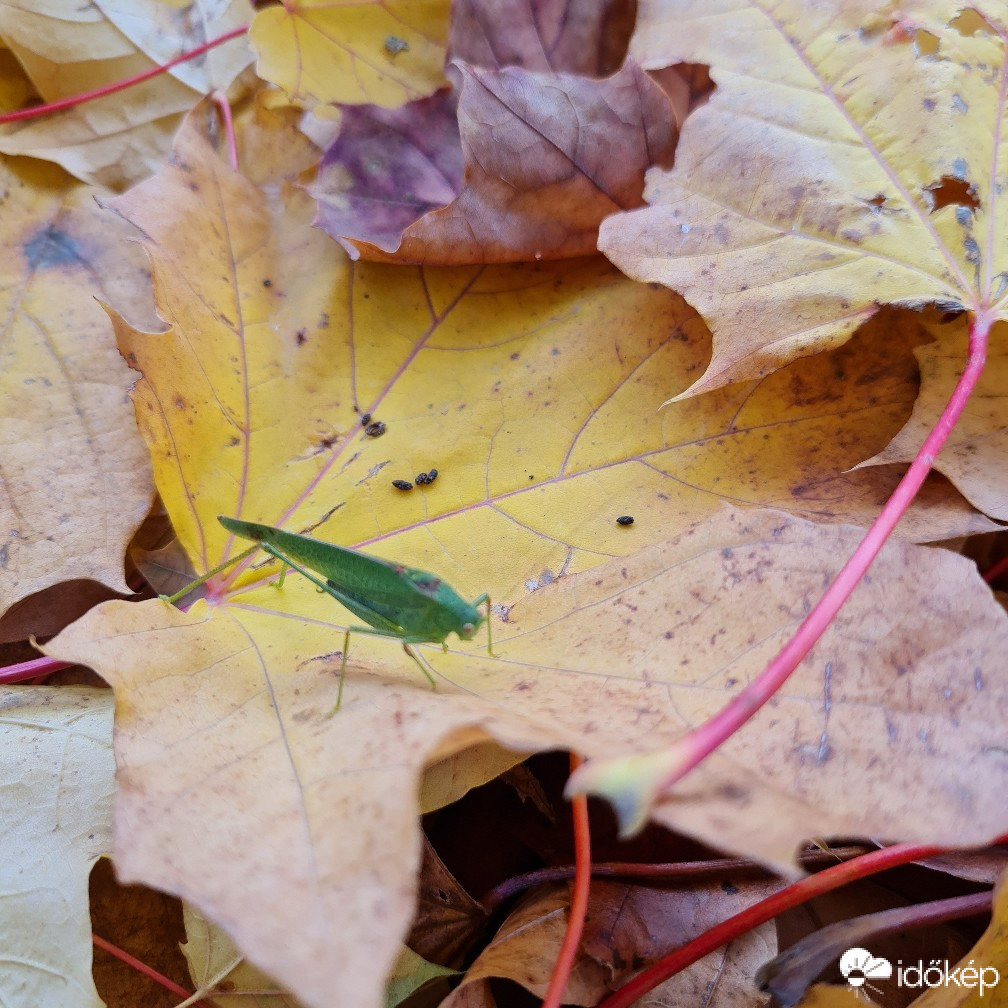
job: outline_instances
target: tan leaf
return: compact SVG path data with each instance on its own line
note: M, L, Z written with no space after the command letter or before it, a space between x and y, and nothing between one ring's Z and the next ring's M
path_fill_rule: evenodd
M599 247L636 280L660 281L679 291L704 315L716 337L709 369L689 389L697 392L771 371L794 358L838 346L883 303L918 306L931 301L978 310L1001 303L1006 204L994 141L1007 97L1000 85L1006 27L1003 10L974 32L954 22L962 4L939 2L914 4L912 19L920 41L893 41L886 31L899 16L881 14L875 0L718 4L703 0L651 0L643 4L630 52L647 70L680 62L709 63L717 88L709 102L687 118L673 170L650 174L645 196L651 207L610 218L602 227ZM930 38L937 53L920 51Z
M123 243L127 229L112 225L94 203L95 191L73 182L52 166L22 162L0 166L0 177L6 197L0 221L0 237L6 251L0 271L0 316L3 320L3 354L0 360L0 512L4 521L0 549L0 613L21 599L65 580L91 578L119 592L129 592L122 575L125 547L148 510L153 489L146 449L139 439L126 393L134 378L116 350L109 322L95 298L114 300L136 319L150 319L147 267L141 248Z
M1008 327L1002 323L993 328L985 369L950 437L934 464L978 508L996 519L1008 522L1008 476L1004 462L1008 447ZM908 422L884 450L862 464L866 466L911 461L924 439L936 423L961 373L967 356L968 332L964 317L951 325L930 328L937 341L916 349L921 375L921 391Z
M720 880L671 890L597 879L591 886L585 930L563 1000L565 1004L593 1005L640 970L727 917L741 911L781 887L779 882L745 880L725 890ZM460 985L442 1004L442 1008L473 1008L477 1005L494 1006L487 981L495 976L511 979L538 997L545 995L566 929L570 903L569 885L553 885L531 892L510 914L498 932L469 969ZM726 965L745 949L755 952L756 965L775 954L776 948L772 925L763 925L721 952L709 955L651 993L652 1003L687 1007L720 977ZM754 990L748 1002L735 984L725 977L725 990L732 992L733 1004L761 1004L765 999Z
M247 0L232 0L223 4L200 0L184 9L150 0L103 0L82 4L72 0L52 0L41 9L33 0L13 0L0 6L0 31L45 102L52 102L113 84L144 72L249 20L252 10ZM252 58L247 44L239 37L212 51L199 60L186 62L166 73L117 93L34 120L0 126L0 152L52 160L85 182L119 189L150 175L165 159L182 114L215 88L227 88Z
M225 605L198 603L185 615L159 603L106 603L66 630L46 650L58 657L90 664L115 686L121 705L116 738L120 793L115 845L119 871L195 901L233 936L242 950L310 1005L374 1003L412 913L416 858L415 779L426 759L450 741L468 743L473 728L519 751L571 747L595 757L666 744L720 706L788 637L859 530L811 526L775 513L715 518L672 542L556 582L515 605L497 635L495 660L477 648L432 657L441 685L436 694L408 668L393 641L357 645L341 713L330 719L338 658L321 658L337 641L339 614L305 582L246 589ZM991 713L1008 703L996 658L1008 644L1008 619L965 559L943 551L892 543L882 551L875 570L778 698L656 809L653 817L706 841L785 867L801 836L881 835L953 845L981 844L1006 830L1005 809L989 800L1008 773ZM296 927L298 943L279 940Z
M453 767L455 793L502 769L482 746L478 771L464 765L465 751L491 739L515 753L570 747L596 756L667 743L720 705L790 633L858 534L849 528L818 529L777 514L703 520L728 494L811 506L792 486L832 478L839 457L883 442L906 416L915 385L903 337L867 343L871 351L803 362L767 381L654 413L670 375L703 366L704 331L670 293L627 282L601 261L475 270L395 270L372 264L350 268L333 242L305 224L306 197L283 187L263 193L228 169L187 129L170 167L114 204L144 231L167 333L145 334L116 319L123 348L143 373L134 394L164 501L196 570L207 571L234 551L215 516L222 511L284 524L438 572L468 597L492 593L497 657L487 657L482 641L431 653L440 691L433 693L396 642L354 637L342 712L331 718L346 612L293 575L278 590L268 565L211 578L206 599L183 614L159 602L101 605L48 645L53 654L89 663L117 688L120 797L115 854L120 873L182 895L226 930L249 957L309 1005L375 1006L414 912L419 778L428 762ZM1000 786L996 733L983 718L1003 700L996 667L1007 620L966 560L941 551L894 545L776 706L766 709L723 759L695 777L695 788L657 814L716 844L787 864L800 837L833 833L906 836L979 843L1004 830L1000 809L979 797ZM768 455L779 433L783 445L807 436L807 455L797 472ZM848 514L847 484L812 503L825 519ZM390 480L438 467L437 483L402 494ZM368 436L357 408L386 425L380 437ZM887 385L883 401L862 397L873 381ZM630 528L614 522L624 512L638 515ZM717 457L705 470L702 444ZM718 441L739 453L717 456Z
M5 1008L35 1008L52 1005L72 1005L76 1008L103 1008L91 976L92 950L87 878L94 863L110 849L111 809L114 788L112 746L112 699L110 691L70 687L53 688L0 689L0 750L3 754L0 802L4 856L0 862L0 942L3 948L2 997Z
M279 989L271 979L246 961L226 934L189 905L183 904L183 914L187 941L180 946L188 964L190 975L196 987L196 994L210 994L218 1008L240 1008L250 1003L250 993L255 992L254 1008L298 1008L299 1002L291 995Z

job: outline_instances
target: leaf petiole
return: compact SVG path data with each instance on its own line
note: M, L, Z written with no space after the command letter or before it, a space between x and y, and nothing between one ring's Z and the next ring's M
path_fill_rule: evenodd
M158 597L167 603L172 604L195 588L206 582L220 572L245 559L258 549L258 545L254 545L235 556L226 560L170 596L160 595Z

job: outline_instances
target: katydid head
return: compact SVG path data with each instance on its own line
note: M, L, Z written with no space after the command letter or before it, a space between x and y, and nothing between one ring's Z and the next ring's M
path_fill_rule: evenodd
M464 621L458 626L457 633L460 638L467 641L473 639L482 624L484 620L484 616L475 607L469 606L465 606L468 611L460 614Z

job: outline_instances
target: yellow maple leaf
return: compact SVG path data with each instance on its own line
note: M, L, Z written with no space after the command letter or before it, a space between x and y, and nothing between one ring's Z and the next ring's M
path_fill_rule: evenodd
M449 0L406 0L345 2L341 0L288 0L282 5L259 10L249 30L249 40L258 53L258 75L280 86L296 102L310 106L320 103L373 104L388 108L427 96L447 83L443 71L448 32Z

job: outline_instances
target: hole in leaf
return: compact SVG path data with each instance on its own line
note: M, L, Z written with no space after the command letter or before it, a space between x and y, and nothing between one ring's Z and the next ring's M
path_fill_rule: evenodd
M930 194L931 212L936 212L949 205L955 205L964 207L973 212L979 209L980 203L973 185L960 178L944 175L937 181L926 187L926 192Z
M918 56L931 57L935 56L938 52L940 41L936 35L922 28L915 28L913 31L913 42L915 50Z
M994 35L999 34L980 12L972 8L966 8L947 23L963 36L968 37L978 33Z

